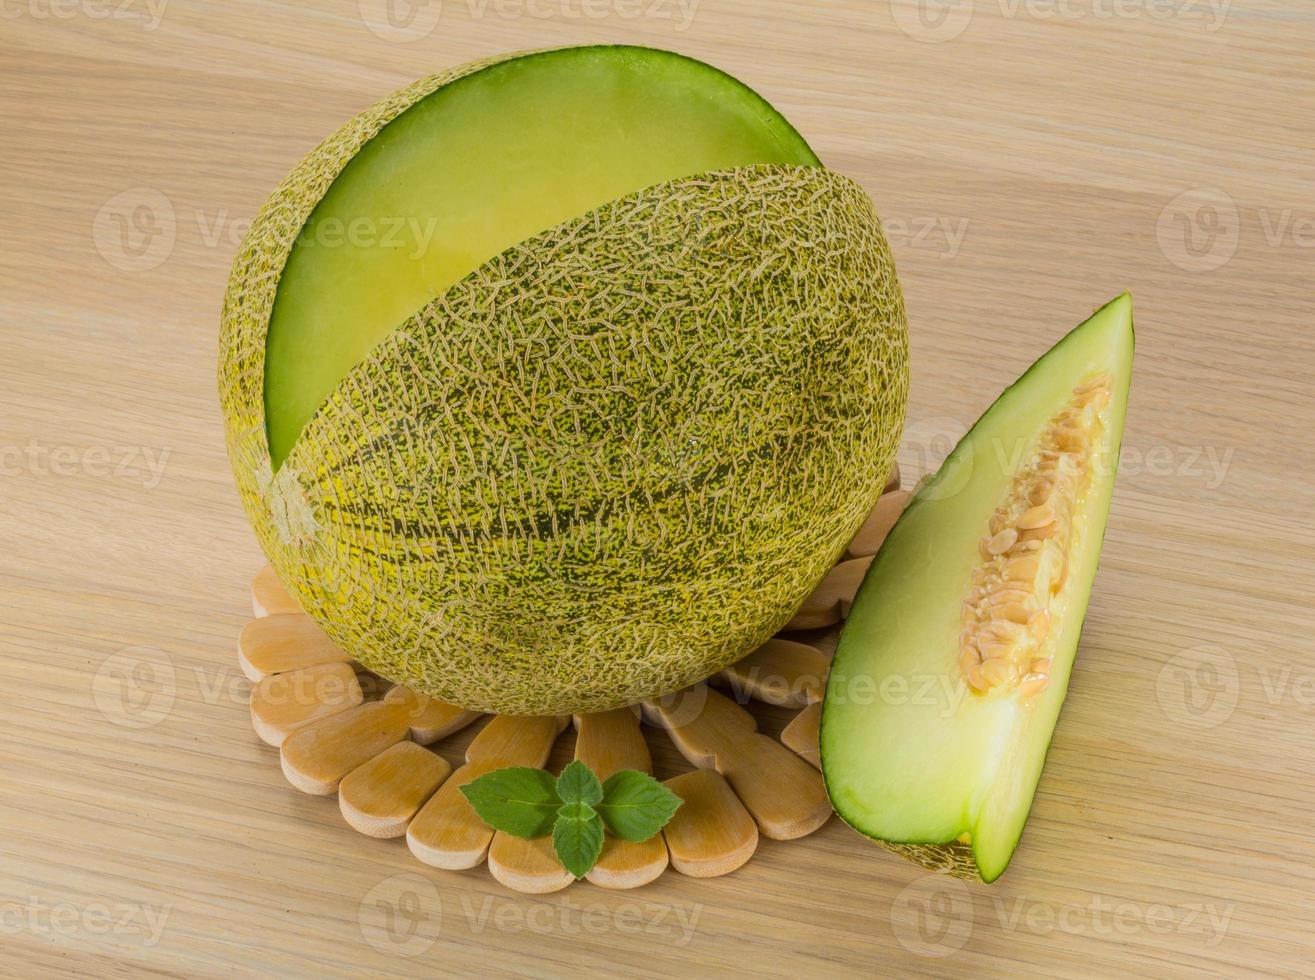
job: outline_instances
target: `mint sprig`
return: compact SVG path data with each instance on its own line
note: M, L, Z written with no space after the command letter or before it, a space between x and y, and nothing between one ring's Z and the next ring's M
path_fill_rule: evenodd
M562 866L579 880L595 865L602 851L605 829L617 837L636 842L649 839L662 829L683 801L648 774L635 770L620 770L601 783L588 767L576 759L556 778L541 770L518 766L492 771L459 788L487 825L520 838L533 839L551 834L555 851Z

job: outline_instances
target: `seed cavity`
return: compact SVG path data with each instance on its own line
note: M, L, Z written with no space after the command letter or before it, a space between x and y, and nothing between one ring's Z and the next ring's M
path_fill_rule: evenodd
M979 695L1016 691L1023 697L1043 692L1049 682L1052 659L1039 655L1052 627L1052 605L1066 578L1075 512L1089 480L1093 450L1103 425L1101 413L1111 400L1111 377L1103 372L1074 387L1069 403L1049 421L1030 459L1019 470L1004 501L992 514L978 548L980 563L972 573L972 593L962 605L959 667L969 686Z

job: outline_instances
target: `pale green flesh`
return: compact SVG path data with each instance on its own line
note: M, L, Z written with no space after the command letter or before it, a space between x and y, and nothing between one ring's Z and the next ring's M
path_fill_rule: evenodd
M802 138L767 102L739 82L699 62L655 49L603 46L543 52L506 61L458 79L421 100L388 125L343 169L308 221L282 272L267 339L265 385L267 434L274 467L282 463L305 425L345 374L416 310L506 248L608 202L658 183L706 172L756 164L821 165Z
M828 790L838 814L859 831L878 840L905 843L946 843L968 833L980 875L989 882L1005 869L1021 835L1068 683L1103 538L1124 420L1133 349L1131 299L1126 293L1098 311L1045 355L984 414L930 482L920 489L882 547L859 592L843 632L829 678L821 731L821 754ZM1112 378L1112 398L1105 412L1095 471L1076 515L1068 578L1056 599L1061 616L1053 621L1045 652L1053 658L1050 685L1039 695L977 695L964 684L958 666L961 601L968 595L979 543L994 509L1006 496L1019 458L1024 459L1052 416L1064 406L1076 384L1103 371Z

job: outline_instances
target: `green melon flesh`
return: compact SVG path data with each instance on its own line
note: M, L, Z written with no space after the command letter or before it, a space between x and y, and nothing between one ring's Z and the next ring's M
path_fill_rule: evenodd
M1132 300L1126 293L1102 308L1047 353L991 406L912 501L884 543L857 596L833 662L822 719L821 756L828 789L837 812L857 830L926 865L973 871L989 882L1003 873L1022 833L1068 683L1102 543L1125 412L1133 351ZM1076 506L1068 576L1054 601L1044 655L1053 658L1049 687L1030 698L1017 691L980 696L964 684L958 663L961 608L978 561L978 544L997 505L1008 493L1016 465L1079 383L1101 371L1109 373L1111 394L1089 481Z
M668 180L754 164L821 165L802 138L767 102L733 78L695 60L653 49L604 46L535 53L503 61L464 76L428 95L386 126L345 167L314 210L283 270L268 333L264 390L267 431L273 466L281 465L304 426L345 374L417 309L506 248L612 200Z

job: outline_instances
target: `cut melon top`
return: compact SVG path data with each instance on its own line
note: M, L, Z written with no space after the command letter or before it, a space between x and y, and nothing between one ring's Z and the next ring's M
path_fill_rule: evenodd
M600 46L532 53L493 64L441 87L392 120L345 166L311 214L283 269L268 329L264 391L267 433L273 465L279 467L303 428L341 379L411 314L506 248L603 204L659 183L706 172L760 164L820 166L818 159L791 125L750 88L708 65L668 52L636 47Z

